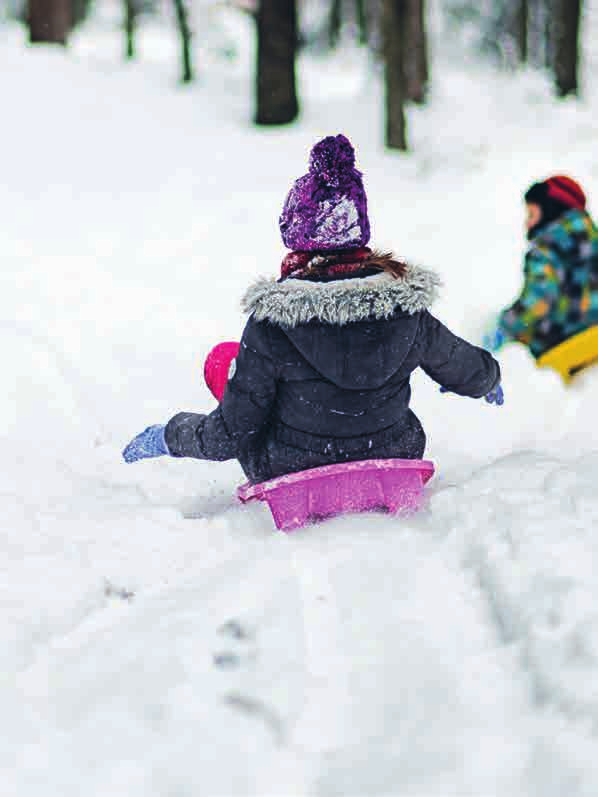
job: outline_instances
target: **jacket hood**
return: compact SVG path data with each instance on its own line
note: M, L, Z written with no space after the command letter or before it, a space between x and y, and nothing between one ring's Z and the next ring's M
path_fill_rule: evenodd
M345 389L364 390L381 387L398 372L413 347L419 323L417 314L427 309L435 299L440 281L433 272L410 266L402 279L386 274L321 283L290 279L282 282L262 278L250 288L243 301L244 310L252 315L256 321L267 321L281 328L293 345L320 374L336 385Z
M275 279L262 278L252 285L243 298L242 305L245 312L253 315L257 321L267 321L287 329L312 321L341 326L351 323L373 319L378 320L390 318L398 309L410 315L429 308L437 296L440 280L434 272L418 267L408 266L404 277L398 279L389 274L383 273L368 277L339 280L324 283L289 279L278 283Z

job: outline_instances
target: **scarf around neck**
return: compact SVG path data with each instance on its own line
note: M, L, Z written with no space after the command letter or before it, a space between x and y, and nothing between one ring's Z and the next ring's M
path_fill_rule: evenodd
M321 252L297 251L289 253L282 261L280 281L291 279L325 282L377 273L377 269L368 268L367 262L372 254L372 250L366 246L354 250L331 252Z

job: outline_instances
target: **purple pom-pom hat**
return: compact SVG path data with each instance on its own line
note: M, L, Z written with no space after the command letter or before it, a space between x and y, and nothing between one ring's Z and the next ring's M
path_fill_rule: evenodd
M323 251L352 249L366 246L370 238L370 227L367 211L367 200L361 174L355 167L355 152L349 140L343 134L324 138L314 146L311 152L308 173L296 181L287 197L280 220L280 229L284 244L289 249L299 251Z

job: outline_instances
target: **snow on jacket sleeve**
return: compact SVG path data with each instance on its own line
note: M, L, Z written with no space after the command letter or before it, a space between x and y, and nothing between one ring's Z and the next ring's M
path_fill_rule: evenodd
M500 368L498 362L486 351L469 343L455 335L429 313L425 312L422 317L424 350L420 366L431 378L450 391L460 395L479 398L491 392L500 382Z
M239 453L246 450L259 440L259 436L266 426L276 394L276 374L270 351L268 335L265 326L250 319L243 334L234 374L229 381L221 404L209 415L190 413L180 413L170 420L166 428L166 443L173 456L221 461L240 457Z
M523 290L520 296L513 305L503 311L499 319L499 328L507 338L527 343L533 338L534 328L539 321L549 315L559 296L559 284L554 259L554 255L548 246L544 244L535 244L526 255L524 272L525 278Z

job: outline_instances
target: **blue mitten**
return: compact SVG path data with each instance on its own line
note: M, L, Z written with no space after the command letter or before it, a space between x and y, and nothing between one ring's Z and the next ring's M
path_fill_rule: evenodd
M501 385L499 383L494 389L484 397L487 403L491 404L495 404L498 406L502 406L504 403L504 392ZM448 388L441 386L439 389L440 393L447 393L451 392Z
M149 427L143 432L135 437L126 447L123 452L123 457L126 463L132 463L141 459L161 456L170 454L165 441L165 425L154 425Z
M507 338L500 328L494 328L485 334L482 339L482 346L487 350L494 353L498 352L507 341Z
M498 406L502 406L504 403L504 392L501 385L500 386L500 382L492 391L485 396L485 401L490 404L495 404Z

